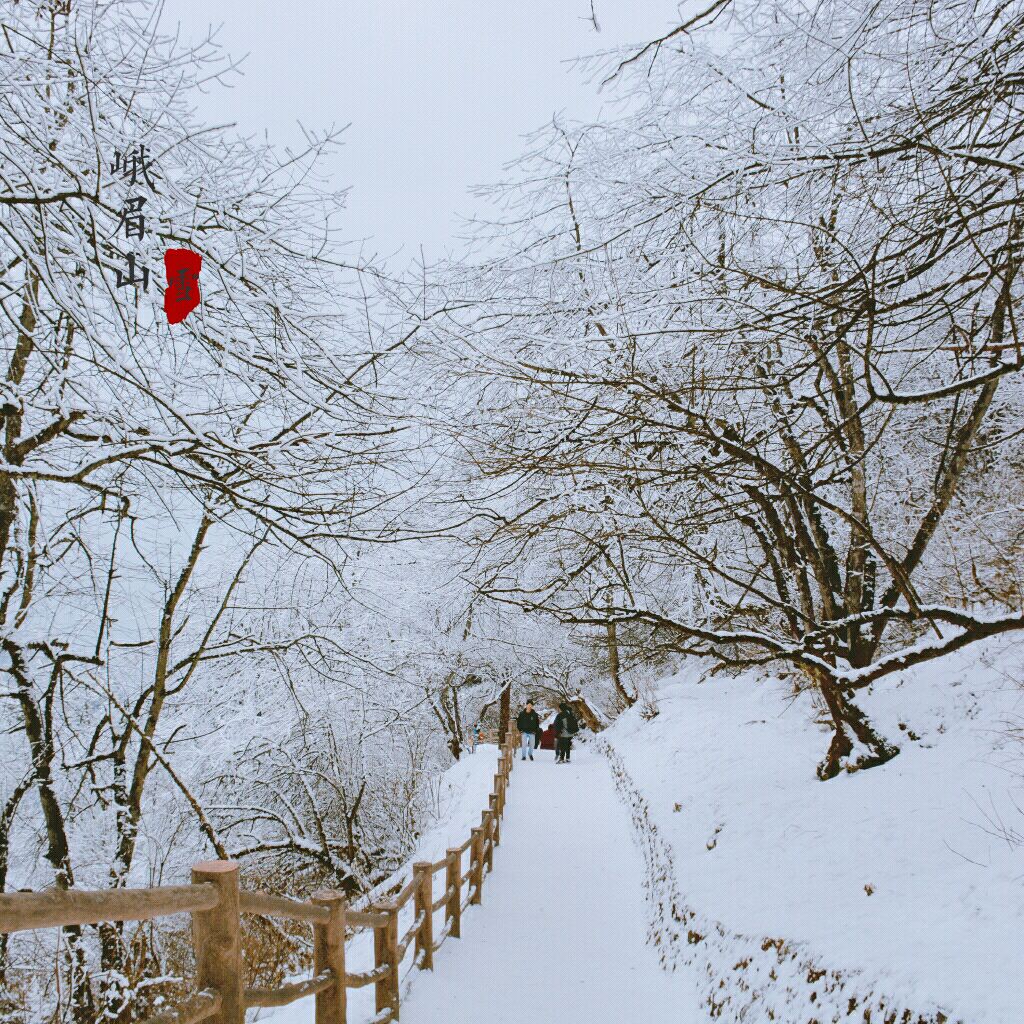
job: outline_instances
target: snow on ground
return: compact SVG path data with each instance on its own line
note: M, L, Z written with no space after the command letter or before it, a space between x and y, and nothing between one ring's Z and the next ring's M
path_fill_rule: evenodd
M661 970L656 951L646 943L648 913L642 887L644 865L632 838L628 813L617 799L607 765L599 754L579 745L569 765L554 765L552 751L541 751L533 763L517 762L512 778L500 845L495 852L494 870L485 882L482 906L469 908L463 920L461 940L449 939L436 956L434 972L419 974L400 1010L405 1024L599 1024L635 1021L645 1024L693 1024L704 1019L691 978L682 971L674 974Z
M442 858L448 848L459 846L469 837L470 829L479 825L482 811L486 809L498 766L499 748L492 744L481 744L473 754L464 756L441 775L433 801L432 821L421 837L416 850L408 863L357 905L363 905L397 881L407 882L411 876L411 864L417 861L436 861ZM308 997L280 1009L251 1011L248 1019L269 1024L311 1024L314 1018L314 997ZM356 934L346 945L347 970L352 973L371 970L374 966L373 931L365 930ZM375 1017L373 985L348 991L348 1019L351 1024L360 1024ZM400 935L411 924L413 905L411 899L400 915ZM435 929L438 934L445 918L442 910L435 917ZM413 954L410 950L403 966L403 974L408 972ZM463 861L463 869L468 868L468 855Z
M1024 833L1024 787L1019 774L1024 747L1008 740L1008 728L1024 721L1024 648L1004 639L881 682L859 700L876 725L901 746L903 752L888 765L820 783L813 772L829 741L807 694L796 699L787 683L753 676L702 678L704 667L698 663L657 685L658 717L645 722L634 708L605 733L646 802L652 821L670 849L678 888L686 904L737 934L783 938L827 968L864 974L912 1007L938 1006L953 1019L999 1024L1020 1020L1018 982L1024 975L1024 849L993 834L997 821Z
M628 813L617 798L605 758L580 743L569 766L554 765L552 751L539 752L534 763L517 762L510 782L501 842L494 855L494 870L485 879L482 904L465 909L460 939L447 938L435 957L434 972L410 970L408 956L400 1012L405 1024L522 1024L592 1024L635 1020L650 1024L696 1024L704 1018L691 975L661 970L656 952L646 941L649 914L643 891L644 864L633 838ZM462 761L445 775L451 801L436 827L426 834L415 859L438 859L447 847L461 842L470 826L478 823L496 765L496 747ZM275 1024L311 1024L314 1004L310 998L260 1017ZM364 1024L373 1017L373 988L349 991L349 1022ZM348 944L349 970L372 967L372 937L365 933ZM435 916L435 935L443 922L443 910Z

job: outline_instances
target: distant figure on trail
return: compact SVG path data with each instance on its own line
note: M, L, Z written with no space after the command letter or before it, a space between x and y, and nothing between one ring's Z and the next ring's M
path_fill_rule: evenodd
M579 731L579 724L566 702L562 702L559 706L559 714L555 717L554 727L556 738L556 756L555 763L570 763L572 737Z
M470 732L470 749L471 753L475 752L482 741L483 737L483 732L481 724L478 721Z
M522 750L521 759L525 760L528 755L530 760L534 760L533 751L539 743L540 719L531 700L526 703L525 708L517 717L516 724L522 735Z

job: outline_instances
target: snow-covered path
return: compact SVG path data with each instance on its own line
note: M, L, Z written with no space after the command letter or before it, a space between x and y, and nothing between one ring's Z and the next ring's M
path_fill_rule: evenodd
M501 844L494 852L494 872L485 879L482 906L468 908L463 918L462 939L448 939L436 956L434 972L418 972L400 1011L403 1024L599 1024L636 1020L649 1024L686 1024L700 1020L694 988L685 976L661 971L654 950L645 943L647 912L642 888L643 862L632 840L627 812L617 800L607 765L598 754L577 748L570 766L554 765L551 751L539 751L533 763L517 760L508 793Z

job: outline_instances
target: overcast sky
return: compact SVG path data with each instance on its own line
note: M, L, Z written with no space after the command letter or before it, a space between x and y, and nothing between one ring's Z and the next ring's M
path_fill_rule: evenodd
M288 4L264 0L167 0L165 26L176 20L188 36L222 25L217 38L234 57L249 54L233 89L217 89L206 99L206 117L236 122L245 133L267 131L274 140L293 144L299 137L297 121L313 128L350 124L343 149L331 168L338 186L352 186L346 230L353 239L369 239L365 251L411 260L423 245L429 261L459 247L459 215L472 214L478 201L467 194L470 186L502 179L502 166L520 152L522 135L549 121L556 112L572 117L594 116L603 99L567 61L633 41L647 41L677 23L677 0L592 0L601 32L590 23L591 0L293 0Z

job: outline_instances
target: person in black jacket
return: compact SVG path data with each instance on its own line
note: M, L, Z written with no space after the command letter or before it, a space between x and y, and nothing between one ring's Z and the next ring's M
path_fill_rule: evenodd
M528 755L530 760L534 760L533 751L539 744L540 718L534 709L532 701L527 701L525 708L517 717L516 724L522 735L522 750L521 759L525 760Z
M562 702L560 706L559 714L555 717L554 726L556 741L556 758L555 763L569 763L573 736L578 732L579 727L578 722L566 702Z

